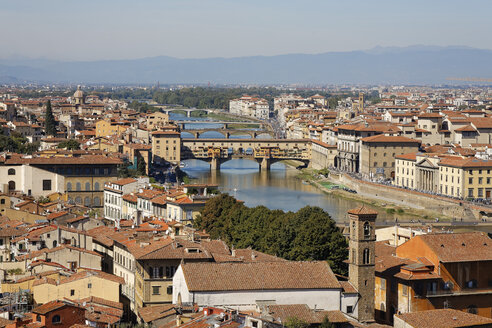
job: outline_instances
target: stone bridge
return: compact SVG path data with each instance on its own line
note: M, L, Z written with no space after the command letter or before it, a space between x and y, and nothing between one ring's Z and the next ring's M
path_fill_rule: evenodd
M254 122L248 121L244 122L226 121L203 121L183 120L177 120L173 122L182 130L187 130L186 124L191 124L189 125L198 124L203 125L207 124L222 125L221 129L229 129L232 124L232 126L236 125L249 126L255 127L259 126L260 129L271 129L269 123L261 122Z
M210 132L217 132L223 135L227 140L233 135L249 135L254 140L258 135L262 135L267 134L273 136L273 131L259 131L253 130L231 129L223 129L219 128L215 129L211 128L209 129L189 129L181 130L181 132L186 132L192 134L197 140L203 133Z
M311 140L305 139L183 139L182 143L181 160L192 159L198 159L211 163L211 170L219 170L221 164L230 160L238 158L252 159L258 162L260 166L260 170L269 170L271 165L276 162L284 160L293 160L300 161L307 165L311 162Z
M187 117L191 117L191 112L198 111L203 111L209 113L213 112L216 110L208 109L186 108L166 108L168 107L164 104L158 104L154 105L151 105L158 108L163 112L167 114L174 111L182 111L186 112Z

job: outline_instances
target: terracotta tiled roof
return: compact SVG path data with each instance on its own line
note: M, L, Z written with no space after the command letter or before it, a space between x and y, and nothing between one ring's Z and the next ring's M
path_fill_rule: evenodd
M31 252L27 254L19 256L16 257L17 260L21 261L23 260L35 258L43 254L56 252L64 249L68 249L77 251L93 255L100 257L102 257L101 255L96 252L68 245L62 245L57 247L49 249L44 249L37 251Z
M136 254L135 256L138 260L163 259L212 259L211 254L207 251L198 243L186 240L173 241L168 237L160 246L152 250L150 247L146 247L146 251L142 254Z
M348 211L349 214L358 215L377 215L378 213L378 212L367 207L363 205L357 208L353 209L352 209Z
M167 195L160 195L162 196L158 196L152 199L151 201L153 204L162 205L166 205L167 201Z
M87 216L83 216L83 215L81 216L77 216L77 217L66 220L67 223L74 223L85 219L89 219L89 217Z
M492 127L492 118L490 117L472 117L474 118L469 118L469 121L478 129L487 129L485 128L491 129Z
M60 281L55 284L60 285L87 278L94 277L111 281L121 284L124 284L124 279L115 275L103 272L98 270L93 270L85 269L83 270L73 274L65 279L61 279Z
M337 148L337 145L331 145L324 142L318 140L312 139L312 142L323 147L328 148Z
M380 241L376 242L375 253L376 258L375 259L375 268L376 272L384 272L388 270L393 269L395 273L399 272L399 268L404 265L411 262L407 259L396 257L396 246L389 245L387 241Z
M474 158L464 158L466 159L455 157L443 157L440 162L439 165L443 166L458 167L465 168L484 167L489 168L487 167L492 167L492 160L482 160Z
M122 196L122 199L129 202L133 203L137 203L138 199L138 197L136 195L132 194L126 194Z
M422 113L418 115L418 118L442 118L442 115L438 113Z
M379 135L376 135L368 137L362 138L361 137L361 141L368 143L400 143L398 144L405 143L421 143L421 141L401 136L391 136Z
M67 304L63 302L55 300L56 301L51 301L44 304L33 309L32 312L36 314L40 314L44 315L52 311L56 310L65 306L67 306Z
M340 283L342 287L344 293L358 293L357 289L348 281L340 281Z
M455 131L462 132L474 132L478 131L472 126L470 125L465 125L465 126L455 129Z
M295 262L284 261L280 262L242 263L185 263L181 265L188 288L191 292L208 291L262 290L293 289L341 289L341 286L332 271L327 262Z
M94 241L96 241L108 247L109 247L113 246L114 242L114 240L108 237L111 235L115 233L115 229L111 227L105 226L100 226L95 228L94 228L87 231L88 235L92 236Z
M46 217L47 220L51 220L55 219L59 217L61 217L68 214L68 212L66 211L60 211L62 212L57 212L48 214Z
M416 159L416 157L417 153L409 153L407 154L399 155L394 158L399 159L412 160L415 161Z
M121 185L121 186L136 182L137 182L137 180L133 178L123 178L125 179L120 179L112 182L112 184Z
M169 135L180 136L180 133L176 131L154 131L153 133L152 131L152 135Z
M143 190L137 194L137 197L142 198L148 199L152 199L155 197L164 193L164 191L159 190L155 190L145 189Z
M14 322L15 321L7 320L9 319L0 318L0 328L3 328L10 324Z
M492 319L469 313L453 309L436 309L438 310L417 311L419 312L396 314L395 316L405 322L409 326L416 328L426 328L430 327L437 328L470 327L479 327L482 325L489 327L492 323Z
M441 262L461 262L484 261L492 261L492 241L485 232L470 232L469 233L435 234L427 234L417 236L413 238L419 238L435 252Z
M235 257L240 258L243 262L247 263L260 262L277 262L282 261L280 262L286 261L285 259L264 253L260 252L250 249L236 249L235 251L234 249Z
M138 309L138 313L145 323L148 323L161 318L167 317L167 316L176 314L176 312L175 308L173 304L162 304L164 305L159 305L143 307Z
M16 227L9 226L6 224L2 225L0 225L0 237L16 237L24 235L27 231L28 230L24 227L20 227L16 226Z
M138 231L164 231L168 230L169 226L164 221L156 220L152 220L154 221L145 222L139 225L135 230Z

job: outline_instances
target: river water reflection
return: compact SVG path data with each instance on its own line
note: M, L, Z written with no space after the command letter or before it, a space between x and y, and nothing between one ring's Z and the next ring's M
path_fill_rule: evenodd
M196 178L196 182L218 184L220 191L228 193L245 202L248 207L263 205L271 209L281 209L285 211L296 211L307 205L318 206L324 209L337 221L345 221L347 210L360 206L360 202L321 192L319 189L296 178L298 171L282 163L272 164L270 172L259 172L257 163L252 160L230 160L223 164L219 172L211 172L207 163L196 160L185 160L186 166L183 170L192 178ZM394 220L394 216L379 210L378 219Z
M297 170L282 163L272 164L270 172L260 172L255 161L243 159L235 159L222 164L220 171L211 173L209 163L197 160L185 160L186 167L182 169L199 183L218 184L221 192L226 192L245 202L248 207L263 205L271 209L281 209L285 211L296 211L305 206L318 206L324 209L337 221L345 221L347 210L361 206L360 202L324 193L315 187L303 182L296 178ZM186 128L193 129L211 128L211 125L206 123L200 124L200 121L206 121L206 118L190 118L198 122ZM202 134L199 138L225 138L220 132L211 131ZM394 215L379 210L378 220L394 220ZM182 115L173 113L169 116L173 120L190 120ZM250 135L232 135L231 138L250 138ZM193 138L193 134L182 132L182 138ZM259 139L269 137L268 135L260 135Z

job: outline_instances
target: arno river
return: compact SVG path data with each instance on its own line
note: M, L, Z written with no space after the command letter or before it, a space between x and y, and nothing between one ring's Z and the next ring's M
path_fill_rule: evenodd
M287 211L295 211L307 205L318 206L326 210L335 220L345 220L347 210L360 206L361 204L356 201L343 198L333 195L325 194L315 187L305 183L296 178L298 170L282 163L272 164L270 172L259 172L257 163L252 160L230 160L222 165L220 171L212 173L208 164L198 160L187 160L183 169L191 178L196 178L195 182L217 184L221 192L226 192L245 202L248 207L263 205L272 209L281 209ZM206 132L200 138L223 138L222 134L215 132ZM191 118L198 121L196 125L186 127L199 129L205 127L204 119ZM377 218L392 220L395 216L387 214L382 210ZM171 114L171 119L177 120L186 119L183 115ZM193 135L182 132L183 137L189 138ZM247 137L246 136L232 136L246 138ZM207 123L206 127L213 127Z

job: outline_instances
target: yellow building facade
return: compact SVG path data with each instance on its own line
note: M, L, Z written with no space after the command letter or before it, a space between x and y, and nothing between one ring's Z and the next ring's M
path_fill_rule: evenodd
M90 297L97 297L114 302L119 302L120 290L120 286L125 281L121 278L107 273L104 273L99 271L85 270L76 273L69 277L56 281L48 279L40 279L33 283L32 289L34 301L38 304L43 304L54 300L65 299L82 299Z
M179 132L175 131L156 131L152 133L152 149L153 163L158 163L162 164L167 163L178 164L181 159L181 136Z

